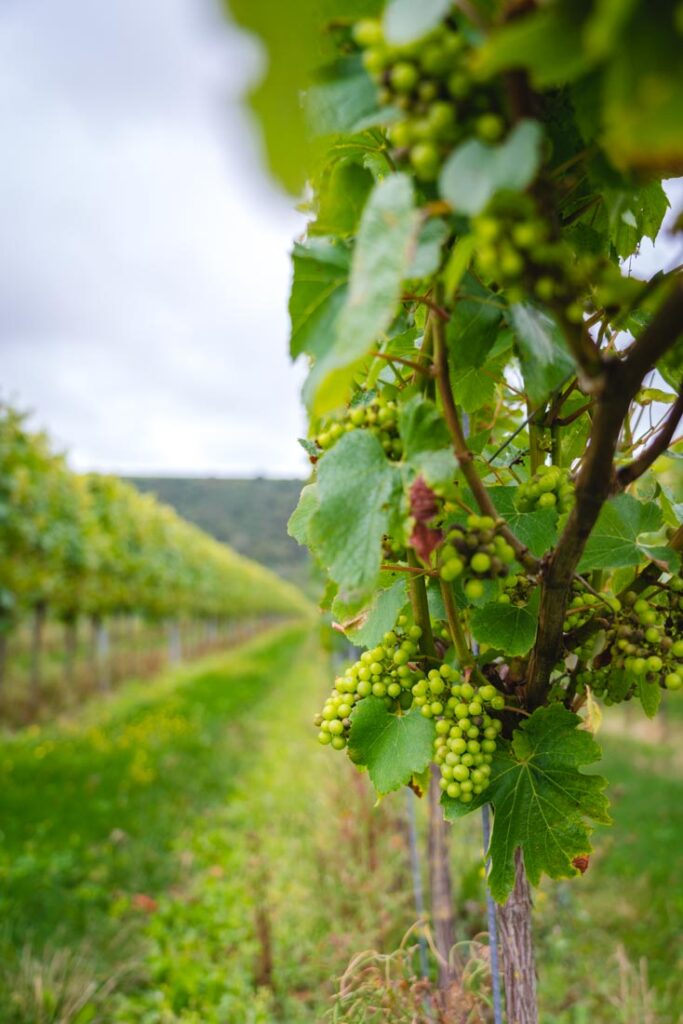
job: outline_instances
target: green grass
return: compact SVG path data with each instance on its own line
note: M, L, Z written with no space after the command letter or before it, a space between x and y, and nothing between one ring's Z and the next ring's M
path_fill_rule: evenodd
M382 913L383 887L402 858L401 848L383 850L379 883L356 877L395 831L389 810L374 814L364 783L341 758L332 760L315 742L309 714L330 666L304 627L289 627L230 653L150 684L132 686L108 702L93 704L80 718L57 730L32 728L6 740L0 750L0 814L3 836L0 858L0 959L3 963L0 1020L13 1024L51 1021L49 1002L75 1003L93 979L116 985L112 994L95 993L78 1013L55 1020L226 1022L315 1020L330 995L331 983L358 946L376 942L379 920L387 937L408 924L407 903L399 897L390 923ZM34 992L36 975L52 991L39 1002ZM65 950L70 958L65 970L58 970Z
M331 674L327 659L306 625L277 629L242 647L91 703L78 716L53 728L33 727L1 741L0 755L0 1021L9 1024L317 1024L325 1018L336 979L354 954L369 947L391 952L414 919L400 793L375 808L365 780L344 758L317 746L310 719ZM679 878L683 815L683 785L678 771L681 726L672 715L669 740L655 744L628 738L627 721L619 738L606 734L603 771L611 780L614 827L596 832L594 856L586 876L563 884L544 883L535 899L542 1020L554 1024L675 1024L683 1014L675 982L683 904ZM452 830L458 939L467 941L484 928L480 819L472 815Z

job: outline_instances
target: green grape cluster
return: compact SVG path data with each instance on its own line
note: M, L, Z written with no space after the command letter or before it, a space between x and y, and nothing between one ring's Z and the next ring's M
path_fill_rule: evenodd
M419 179L428 182L436 179L443 160L459 140L472 133L487 142L495 142L505 133L506 123L499 98L490 85L476 82L469 71L470 49L464 35L454 26L444 22L418 41L402 45L391 45L385 40L381 23L373 19L363 19L354 25L353 38L362 51L364 66L378 85L380 104L401 110L403 116L390 124L388 132L397 160L407 159Z
M316 438L317 445L324 450L331 448L345 433L355 429L367 429L376 436L388 457L393 460L399 460L404 452L398 429L398 411L396 402L380 394L365 402L359 402L350 406L345 410L343 418L335 420L326 425Z
M588 685L609 704L629 698L633 695L640 680L656 683L670 691L683 689L683 580L673 576L666 588L647 598L639 597L632 592L625 595L623 609L616 607L617 600L612 598L612 607L619 613L612 626L607 630L604 651L595 658L597 664L582 669L577 676L579 684Z
M545 508L555 508L561 513L567 513L574 504L574 487L570 477L569 471L554 465L542 465L530 479L519 486L515 499L516 508L523 512L529 512Z
M504 705L504 697L491 685L475 686L469 681L453 683L450 687L450 695L444 709L444 714L436 723L434 762L440 767L440 786L449 797L466 804L485 791L489 784L492 758L496 748L496 741L502 729L502 722L489 714L487 710L501 710ZM437 675L449 666L442 666Z
M382 553L385 560L389 561L398 562L406 560L407 556L407 550L405 541L397 540L385 534L382 540Z
M498 198L479 216L472 220L477 268L485 279L494 280L505 288L509 301L520 301L528 294L563 310L567 320L578 324L582 321L590 284L601 279L606 274L611 278L609 271L596 257L585 255L578 257L564 239L552 237L548 222L541 214L530 196L505 195Z
M483 579L505 578L509 572L509 565L514 561L515 555L514 549L497 531L495 522L491 517L474 515L467 516L466 527L455 526L447 532L444 543L439 550L439 572L443 581L450 582L462 575L465 595L473 601L484 595Z
M415 625L407 626L406 616L400 616L396 628L384 635L382 644L363 653L358 661L351 665L335 681L335 685L320 714L316 716L315 723L319 730L319 741L325 745L329 744L335 749L342 750L347 744L351 711L358 701L370 695L386 699L389 706L396 710L408 710L413 704L413 686L424 678L424 673L415 663L419 655L418 642L422 634L421 628Z
M621 603L615 596L609 595L600 596L589 592L581 591L575 586L575 592L566 611L564 625L565 631L573 630L583 625L596 615L602 612L607 614L618 613L621 609Z
M514 574L506 577L503 581L503 591L499 595L497 599L498 603L518 606L525 606L528 602L532 591L536 584L535 582L525 575L515 575Z
M434 761L441 769L441 788L452 798L467 803L484 791L488 783L492 758L503 724L490 714L504 709L505 699L491 684L476 686L464 678L460 670L446 663L425 670L419 648L422 631L419 626L407 624L407 616L401 615L394 629L386 633L381 644L365 652L336 679L334 688L315 720L319 742L340 751L347 747L353 707L370 695L384 700L391 711L398 712L419 708L424 717L435 721Z

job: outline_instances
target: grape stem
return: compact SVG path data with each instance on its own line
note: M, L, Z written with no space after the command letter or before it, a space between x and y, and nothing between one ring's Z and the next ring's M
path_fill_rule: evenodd
M381 571L402 572L409 573L415 576L425 576L434 577L438 576L438 571L426 569L416 564L407 566L398 564L388 563L382 563L380 567Z
M409 569L418 570L418 574L411 574L409 582L410 597L415 623L422 629L422 635L420 639L420 648L424 655L431 658L436 658L436 650L432 630L426 588L424 580L424 572L418 565L415 553L409 547L408 552Z
M371 353L372 357L382 359L392 363L395 362L415 370L415 371L430 377L435 375L432 368L402 357L388 353L383 353L379 351Z
M513 706L504 705L503 710L521 715L527 717L531 717L531 713L521 708Z
M453 396L443 326L439 320L434 319L432 328L434 333L436 378L442 402L445 420L451 435L453 447L458 463L480 509L483 514L498 522L500 517L473 463L473 455L467 444ZM532 572L537 572L541 563L530 553L528 548L516 537L505 523L501 523L499 527L501 534L512 547L519 562Z

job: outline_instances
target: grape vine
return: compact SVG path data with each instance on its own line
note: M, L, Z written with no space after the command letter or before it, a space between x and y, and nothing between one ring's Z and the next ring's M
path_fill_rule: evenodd
M310 372L304 388L313 474L289 527L298 541L309 546L328 580L322 606L364 654L339 679L317 722L321 743L346 751L382 794L407 784L423 792L427 767L438 765L443 813L450 821L490 802L493 812L488 880L505 936L523 935L503 952L509 1017L524 1024L537 1021L528 882L573 876L589 854L592 822L608 822L604 779L581 771L600 757L585 708L637 699L648 716L681 688L681 489L677 463L683 407L683 278L679 267L644 278L628 264L645 239L656 239L670 203L661 181L683 171L678 4L660 5L484 2L357 4L354 18L333 2L317 15L295 4L302 42L293 62L274 25L266 31L240 2L234 5L239 20L263 33L273 64L255 100L265 126L271 167L295 191L306 182L307 235L293 250L291 356L306 360ZM289 100L281 95L283 68L295 85ZM286 102L290 102L286 134L277 125Z

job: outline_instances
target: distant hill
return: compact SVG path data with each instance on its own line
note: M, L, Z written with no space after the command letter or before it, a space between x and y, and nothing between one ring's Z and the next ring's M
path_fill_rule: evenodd
M287 521L297 503L302 484L299 479L264 479L129 477L130 482L143 492L153 492L159 499L175 508L182 516L243 554L265 565L283 577L310 591L309 561L306 551L286 534Z

